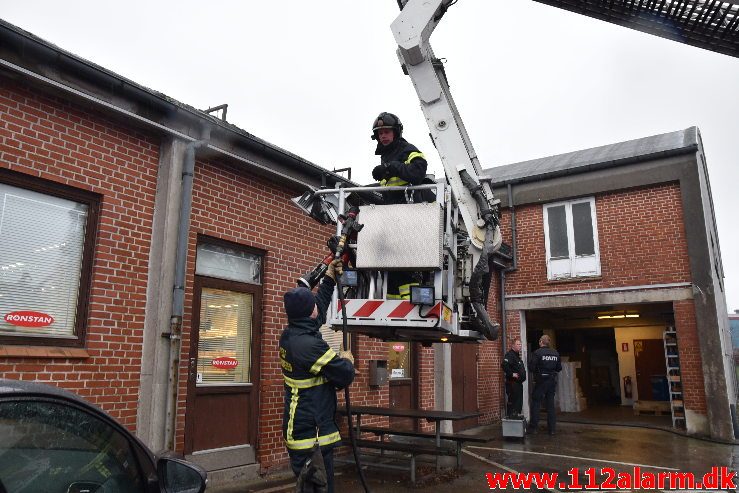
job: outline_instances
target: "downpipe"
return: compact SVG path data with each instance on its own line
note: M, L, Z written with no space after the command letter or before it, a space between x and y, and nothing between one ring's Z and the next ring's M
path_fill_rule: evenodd
M177 415L177 403L179 396L179 373L185 293L185 277L190 219L192 204L192 193L196 150L208 146L208 140L197 140L187 144L183 163L177 247L175 266L175 277L173 289L173 298L172 315L170 319L170 332L161 334L163 338L168 338L170 342L168 362L168 386L166 406L165 433L165 447L169 450L175 450L175 435Z

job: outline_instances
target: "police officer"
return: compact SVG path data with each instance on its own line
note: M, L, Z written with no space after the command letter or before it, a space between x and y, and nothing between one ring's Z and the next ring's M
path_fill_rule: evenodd
M520 339L516 338L511 349L505 355L501 365L505 374L505 388L508 399L507 406L507 417L512 418L519 418L521 414L523 402L523 383L526 379L526 369L521 357L522 343Z
M380 164L373 169L372 176L383 186L413 186L422 184L426 176L427 162L423 154L417 148L402 137L403 125L398 117L392 113L382 112L373 122L371 139L378 141L375 154L380 156ZM388 299L408 299L410 295L410 286L421 284L422 279L421 273L414 272L392 271L388 273ZM411 202L431 202L435 200L433 193L429 190L421 191L396 191L382 193L385 204L403 204Z
M353 381L355 373L352 354L348 351L341 351L337 354L322 338L319 329L326 320L326 312L330 302L335 284L335 276L341 274L341 260L334 260L330 265L316 295L304 287L295 288L284 294L284 304L289 324L280 336L279 355L283 374L285 391L283 425L283 436L290 458L292 471L298 476L316 444L320 446L326 471L328 492L333 493L333 448L341 439L337 425L334 420L337 404L336 391L349 385Z
M537 429L541 404L543 398L546 404L548 431L550 435L555 435L556 419L554 400L557 383L557 375L562 369L560 356L558 352L550 347L551 341L549 335L542 335L539 341L539 347L534 353L529 369L534 378L535 382L532 398L531 418L529 432L533 434L537 433Z

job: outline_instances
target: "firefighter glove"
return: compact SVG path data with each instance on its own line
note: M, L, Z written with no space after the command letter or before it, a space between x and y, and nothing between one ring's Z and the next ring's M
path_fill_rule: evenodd
M343 272L343 264L341 259L334 259L329 265L325 275L336 281L336 277L337 273L340 276Z
M373 179L380 181L385 178L386 175L388 170L388 167L385 163L378 165L373 169L372 174Z
M353 354L349 351L345 351L343 350L338 353L338 357L349 360L354 366L354 359Z

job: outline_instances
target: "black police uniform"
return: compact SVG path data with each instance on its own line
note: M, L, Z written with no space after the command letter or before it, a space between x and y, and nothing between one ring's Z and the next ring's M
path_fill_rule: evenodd
M329 482L329 493L333 492L333 448L341 439L335 419L337 403L336 391L349 385L353 380L355 372L351 362L338 356L323 339L319 331L320 327L326 321L326 314L335 284L332 278L325 277L316 295L316 304L319 316L315 319L308 317L289 320L281 336L279 346L280 361L284 379L285 397L283 423L283 436L290 456L292 469L297 476L308 458L315 443L320 445Z
M532 402L530 426L531 430L536 431L539 419L539 413L542 401L545 400L547 415L548 430L550 434L554 434L556 426L556 417L554 403L557 381L557 374L562 370L560 355L556 350L546 347L540 347L533 354L530 370L534 378L535 382L532 398Z
M505 387L508 398L507 407L507 415L509 418L521 415L523 402L523 383L526 379L526 369L519 353L511 349L505 354L502 365L505 375ZM519 376L513 377L514 373Z

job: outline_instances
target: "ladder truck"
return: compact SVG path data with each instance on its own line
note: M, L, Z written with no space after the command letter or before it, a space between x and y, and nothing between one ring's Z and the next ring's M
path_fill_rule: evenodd
M350 203L367 202L358 198L389 192L431 189L437 198L434 203L412 203L388 205L368 203L360 204L358 220L363 226L349 245L355 260L353 269L344 275L345 297L342 305L336 293L328 315L328 324L338 331L344 326L342 308L346 310L346 327L349 331L363 334L383 340L420 342L426 344L445 342L473 342L496 339L500 326L489 317L486 307L493 255L502 244L499 220L499 200L495 199L489 182L480 179L482 168L451 95L442 63L434 54L428 40L453 0L399 0L401 12L391 25L398 47L397 55L403 70L412 80L432 139L443 164L445 177L434 182L413 187L391 187L379 186L325 189L309 192L294 200L298 206L322 222L332 221L346 212ZM423 272L424 283L412 288L410 300L387 299L387 272L394 271ZM337 235L341 234L342 224L337 220Z

